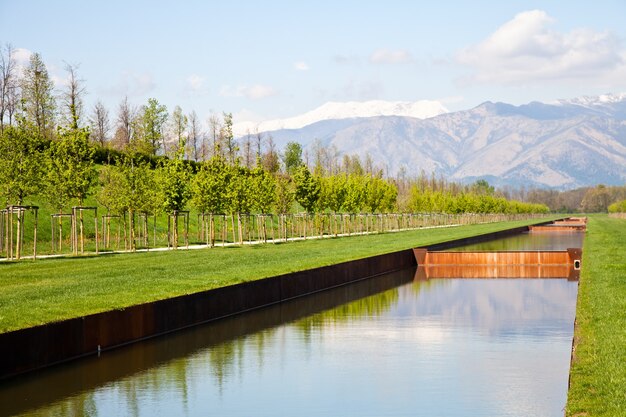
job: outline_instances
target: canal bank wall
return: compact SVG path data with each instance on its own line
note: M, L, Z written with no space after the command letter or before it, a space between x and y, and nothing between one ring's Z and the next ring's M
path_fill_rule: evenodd
M16 375L90 355L156 336L263 307L403 269L418 266L411 248L399 251L308 270L253 281L129 307L0 334L0 379L6 379ZM443 250L463 245L496 239L520 233L529 230L524 226L426 246L427 250Z

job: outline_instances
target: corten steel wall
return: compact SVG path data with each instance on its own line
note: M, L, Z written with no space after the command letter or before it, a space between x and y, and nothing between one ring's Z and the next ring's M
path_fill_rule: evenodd
M98 353L98 349L105 350L210 321L368 278L417 265L412 249L387 254L235 285L101 313L0 334L0 380L19 374L84 356ZM495 239L528 231L528 227L520 227L451 241L429 246L428 250L440 250Z
M0 334L0 379L83 356L97 353L99 348L105 350L198 324L277 303L294 298L416 265L412 249L397 252L235 285L116 310Z

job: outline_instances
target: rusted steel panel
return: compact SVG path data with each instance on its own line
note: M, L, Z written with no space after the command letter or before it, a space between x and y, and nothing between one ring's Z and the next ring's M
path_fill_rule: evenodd
M480 251L474 252L432 252L428 251L425 255L423 265L457 265L470 266L474 265L478 266L485 265L568 265L572 263L570 255L568 251L500 251L484 252Z
M567 265L427 265L419 267L416 275L416 279L448 278L484 278L488 279L499 278L568 278L571 274L571 266Z

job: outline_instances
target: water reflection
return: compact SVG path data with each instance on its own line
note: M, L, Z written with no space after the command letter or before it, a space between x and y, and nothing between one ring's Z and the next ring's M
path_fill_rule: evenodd
M332 290L274 307L111 352L98 359L89 359L0 387L0 401L5 415L27 411L39 415L152 415L289 416L350 415L371 416L395 415L516 416L561 416L565 400L577 285L565 280L464 280L456 279L412 281L414 269Z
M500 239L467 245L449 249L451 251L496 251L501 250L505 251L528 250L565 250L569 248L581 248L585 232L571 232L531 233L527 232Z

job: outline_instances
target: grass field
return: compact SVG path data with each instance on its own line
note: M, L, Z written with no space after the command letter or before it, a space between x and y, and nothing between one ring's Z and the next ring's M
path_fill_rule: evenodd
M297 242L285 244L274 244L181 251L117 254L89 257L46 259L0 264L0 333L45 323L99 312L233 284L390 252L509 228L533 223L533 221L519 221L422 230Z
M577 323L575 333L575 349L570 374L570 386L566 411L566 416L608 416L621 417L626 416L626 220L598 216L590 218L584 246L583 259L577 306Z

